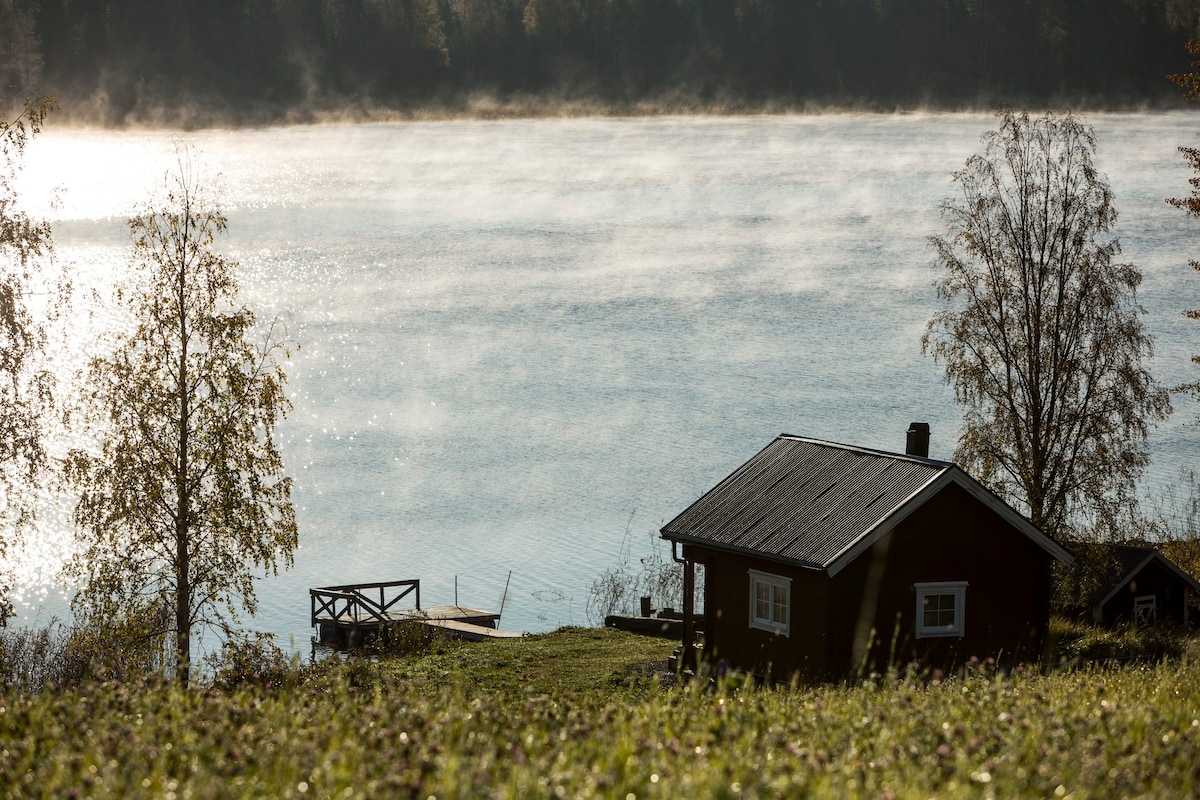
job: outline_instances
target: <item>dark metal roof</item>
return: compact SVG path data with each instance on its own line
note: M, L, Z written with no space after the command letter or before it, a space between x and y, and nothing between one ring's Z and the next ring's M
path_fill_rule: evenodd
M1110 585L1103 587L1105 593L1125 584L1153 558L1157 551L1153 547L1118 545L1107 548L1107 555L1110 560L1107 566L1109 570L1101 579Z
M815 568L827 568L927 486L957 467L948 463L925 458L883 452L783 434L662 528L665 538L754 554Z

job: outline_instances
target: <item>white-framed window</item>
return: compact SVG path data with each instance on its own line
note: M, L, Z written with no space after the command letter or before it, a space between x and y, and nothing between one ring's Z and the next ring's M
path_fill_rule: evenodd
M1144 595L1135 597L1134 604L1134 612L1135 626L1140 627L1152 624L1157 621L1156 595Z
M769 631L787 636L789 632L790 616L790 594L791 578L753 570L749 570L750 601L750 627Z
M965 627L965 591L968 585L967 581L952 581L948 582L924 582L914 584L916 599L916 638L945 637L960 637L964 635Z

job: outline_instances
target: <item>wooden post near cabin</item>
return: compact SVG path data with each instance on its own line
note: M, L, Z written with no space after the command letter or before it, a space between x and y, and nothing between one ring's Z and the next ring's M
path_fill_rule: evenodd
M686 552L683 564L684 570L683 597L682 668L687 669L696 669L694 643L695 636L694 603L695 584L694 575L694 561L690 558L686 558Z

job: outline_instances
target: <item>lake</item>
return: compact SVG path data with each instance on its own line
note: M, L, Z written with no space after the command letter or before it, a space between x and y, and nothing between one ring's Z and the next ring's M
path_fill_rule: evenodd
M590 622L586 608L591 581L617 562L627 538L633 558L647 553L658 528L782 432L901 451L910 421L931 423L933 457L952 456L960 414L936 364L920 355L920 333L937 306L929 236L943 231L937 205L953 191L950 180L996 120L989 114L847 115L474 121L331 125L202 132L185 137L223 196L231 225L219 248L240 260L245 298L263 321L278 318L301 347L288 369L294 410L281 428L283 453L294 487L301 541L293 571L259 582L261 614L247 625L275 633L284 647L307 652L309 586L420 577L425 604L460 603L504 612L501 627L526 632ZM1123 257L1144 269L1142 301L1158 345L1153 370L1168 385L1194 377L1200 327L1180 312L1200 305L1200 276L1186 262L1200 256L1200 225L1163 201L1188 192L1189 169L1175 148L1196 143L1200 119L1189 113L1087 115L1099 134L1098 162L1114 189ZM119 321L82 295L121 276L130 249L125 220L175 163L175 138L167 133L51 129L31 144L22 185L28 205L54 219L58 258L71 267L79 298L70 336L79 359L98 329ZM67 588L53 582L71 544L63 516L49 513L18 567L21 620L38 624L65 613ZM1152 434L1148 491L1173 486L1200 446L1194 401L1178 397L1173 419Z

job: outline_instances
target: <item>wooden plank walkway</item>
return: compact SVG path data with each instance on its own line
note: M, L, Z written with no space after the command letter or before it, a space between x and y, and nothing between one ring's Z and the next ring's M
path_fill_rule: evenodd
M314 615L313 624L331 623L343 626L359 625L364 626L385 624L389 622L455 620L480 625L494 626L499 617L495 613L458 606L438 606L424 609L393 609L377 615L366 615L350 612L340 613L335 617L328 613Z
M474 624L453 619L428 619L423 621L424 625L448 632L454 637L470 641L482 641L486 639L517 638L522 638L522 634Z
M358 647L378 634L385 625L407 621L415 621L446 632L455 637L473 641L501 638L520 638L521 634L497 630L499 614L451 604L421 609L418 579L389 582L343 585L310 589L311 624L318 629L320 642L336 647ZM396 602L413 595L415 605L411 608L396 608Z

